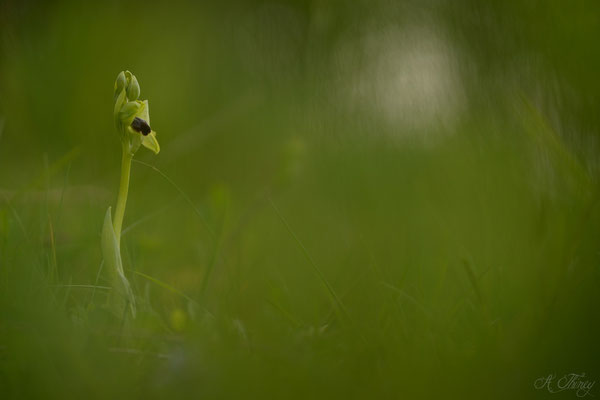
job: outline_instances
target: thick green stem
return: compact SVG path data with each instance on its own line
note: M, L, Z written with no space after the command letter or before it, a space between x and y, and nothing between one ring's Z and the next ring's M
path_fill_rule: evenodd
M117 241L120 247L120 241L123 219L127 200L132 156L129 151L128 146L123 146L122 158L121 173L120 186L118 195L116 208L114 216L113 225Z

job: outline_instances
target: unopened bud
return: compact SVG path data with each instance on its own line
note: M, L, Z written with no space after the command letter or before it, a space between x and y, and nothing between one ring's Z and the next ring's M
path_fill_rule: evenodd
M135 76L132 73L131 78L131 79L127 88L127 96L130 102L138 99L140 95L140 87L138 82Z
M115 83L115 95L118 95L125 87L127 83L127 79L126 79L124 71L121 71L118 75L116 80Z

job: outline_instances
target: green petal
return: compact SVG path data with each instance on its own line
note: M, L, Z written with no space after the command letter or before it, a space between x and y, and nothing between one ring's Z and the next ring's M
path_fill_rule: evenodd
M158 142L156 138L156 132L152 131L147 135L145 136L142 135L142 145L154 152L156 154L158 154L160 150L160 147Z

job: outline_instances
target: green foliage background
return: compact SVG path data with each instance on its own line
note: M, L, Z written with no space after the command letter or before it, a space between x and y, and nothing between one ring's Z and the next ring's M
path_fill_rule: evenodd
M372 1L333 2L323 1L118 2L0 1L0 388L3 398L543 398L551 395L532 386L537 377L583 371L589 380L599 380L600 231L599 184L600 10L596 2ZM138 297L139 315L135 321L121 321L104 310L108 284L100 271L100 232L105 210L116 201L121 147L112 120L113 81L123 68L136 73L163 151L157 157L141 149L134 164L122 247L125 269ZM572 398L571 390L551 397Z

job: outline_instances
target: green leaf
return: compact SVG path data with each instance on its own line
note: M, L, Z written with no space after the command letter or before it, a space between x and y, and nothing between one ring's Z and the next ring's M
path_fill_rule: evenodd
M136 308L134 295L130 285L124 274L120 252L120 247L115 234L112 222L111 207L109 207L106 213L101 238L105 269L107 271L112 288L109 298L109 304L111 309L118 317L122 317L128 305L134 319L136 315Z

